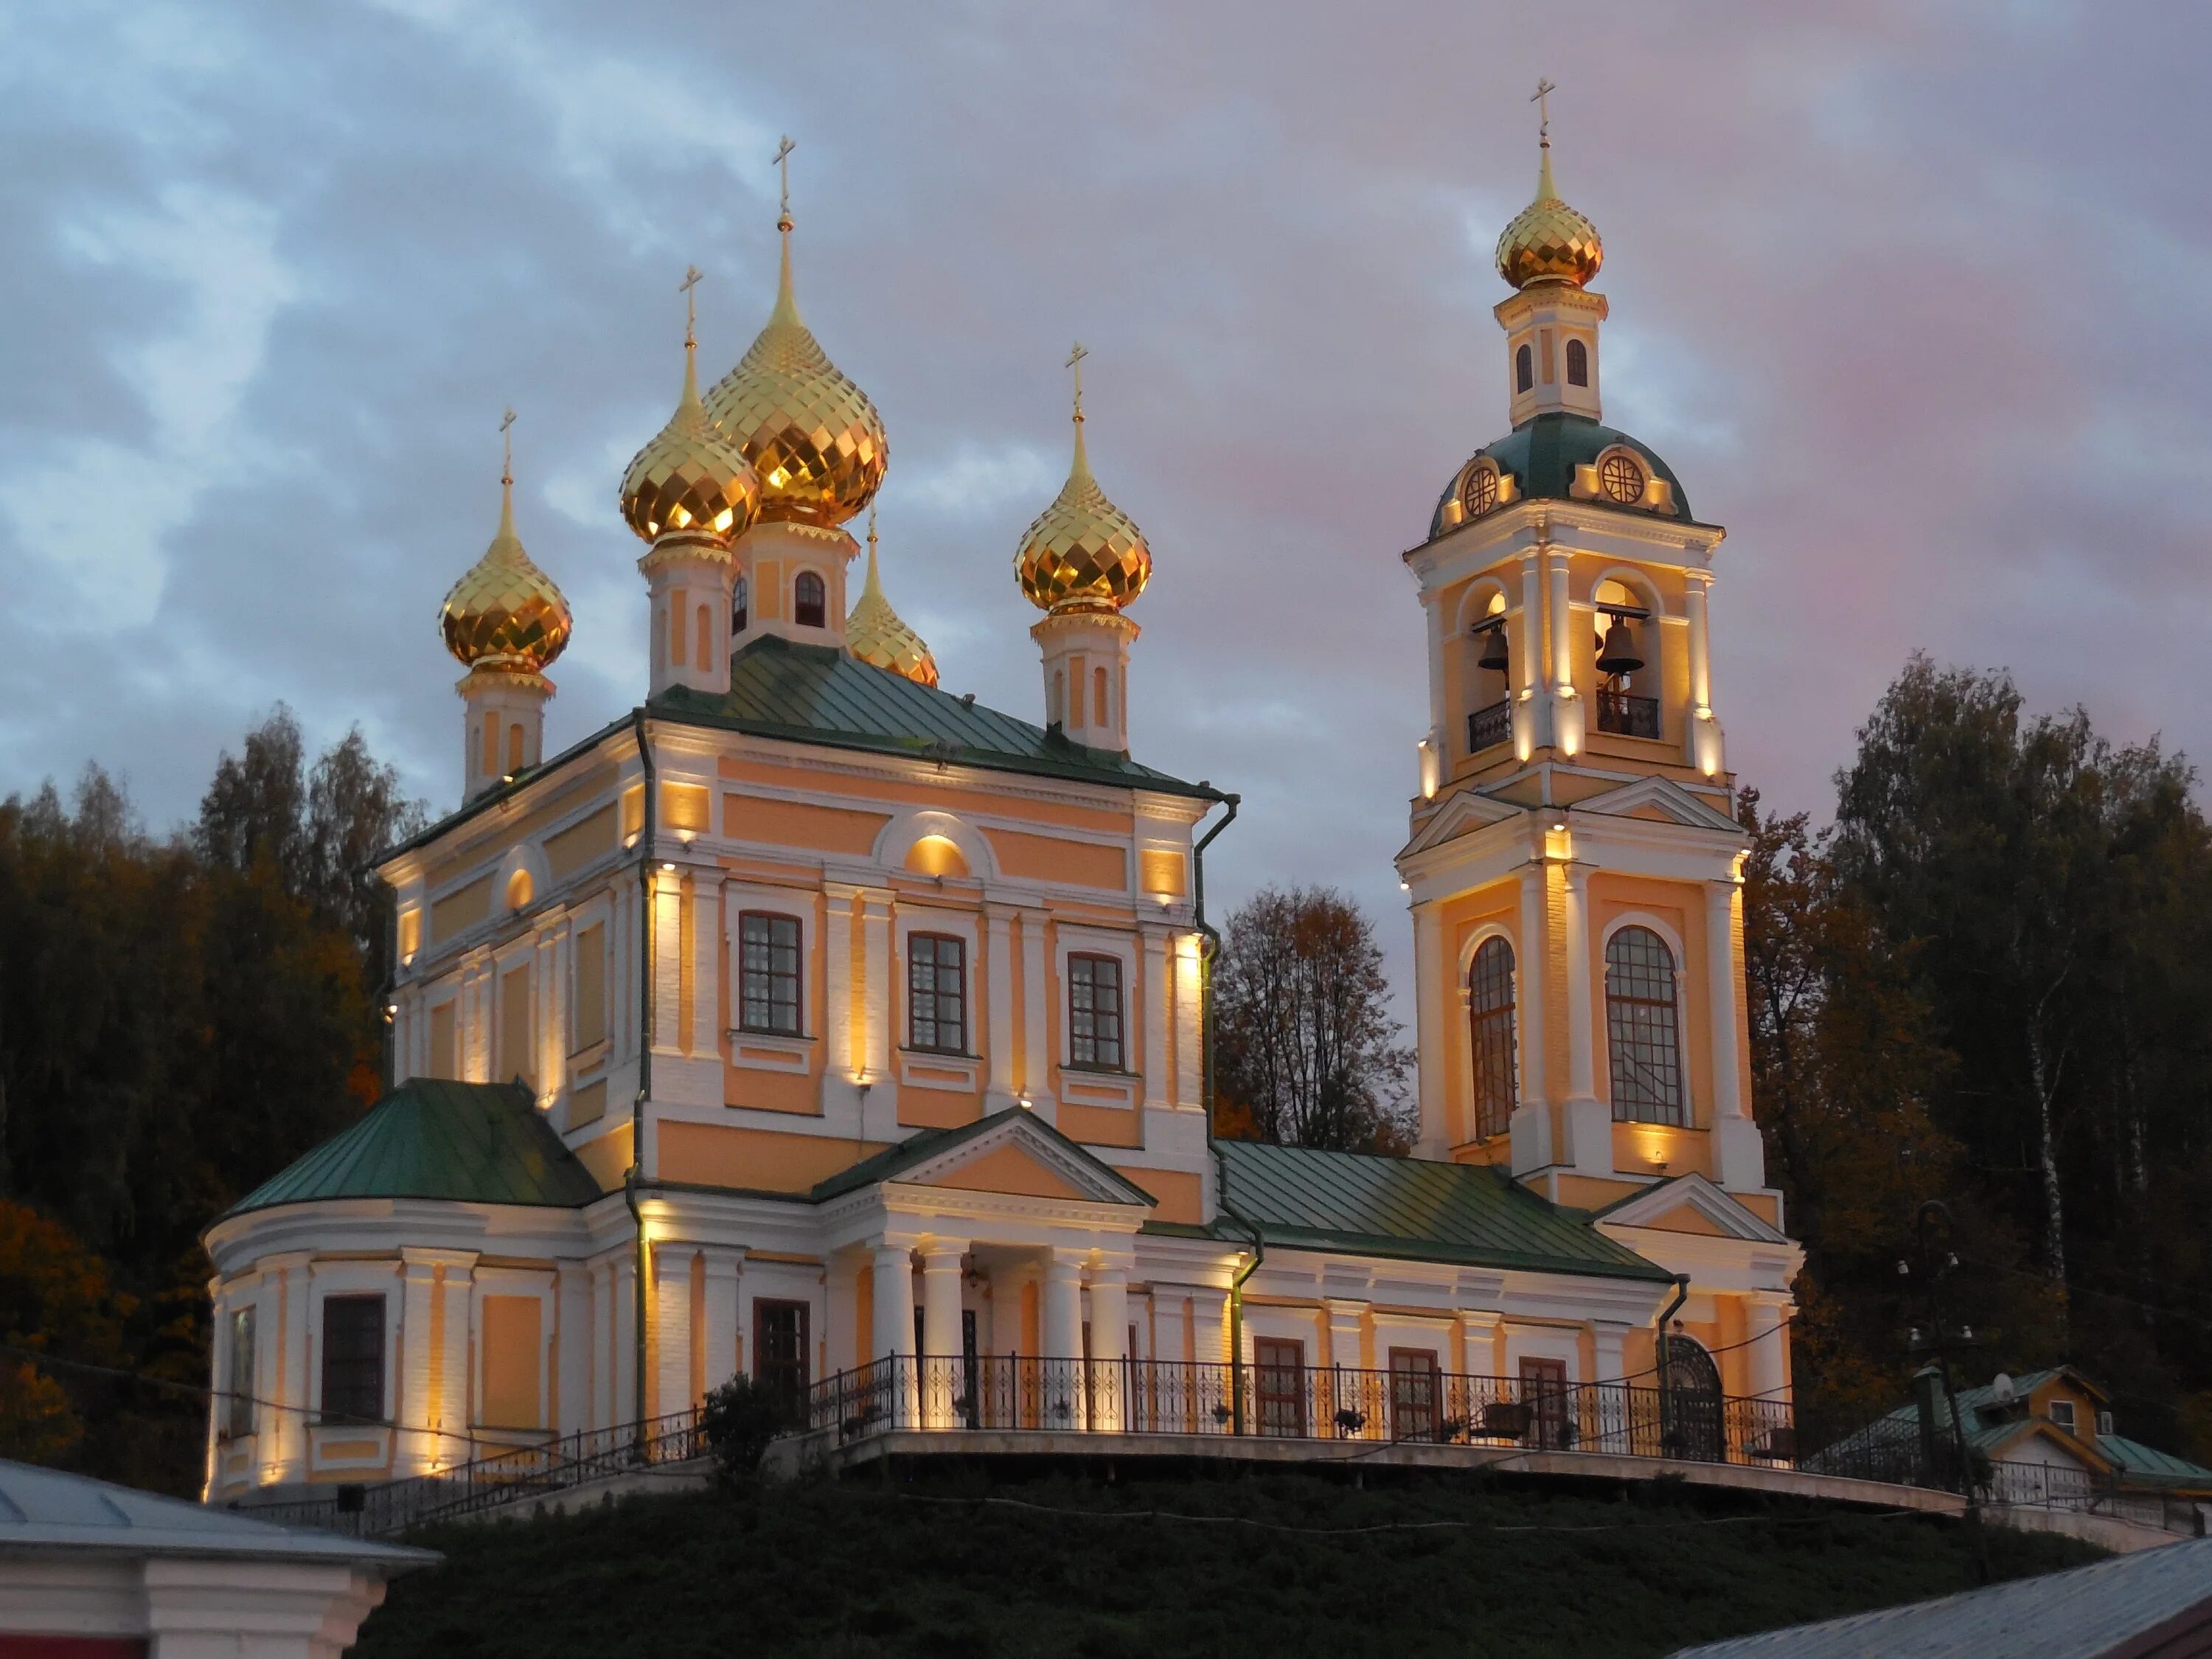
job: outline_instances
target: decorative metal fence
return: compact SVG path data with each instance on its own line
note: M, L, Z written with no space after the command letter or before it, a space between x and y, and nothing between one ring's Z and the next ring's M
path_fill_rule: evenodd
M1793 1465L1797 1449L1789 1403L1609 1383L1578 1383L1440 1372L1127 1359L1105 1361L983 1355L951 1358L896 1356L826 1378L809 1392L805 1426L848 1442L892 1430L1051 1430L1093 1434L1156 1434L1479 1444L1777 1466Z

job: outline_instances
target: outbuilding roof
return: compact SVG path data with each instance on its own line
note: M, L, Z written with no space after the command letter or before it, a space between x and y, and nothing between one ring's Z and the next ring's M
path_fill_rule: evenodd
M338 1199L440 1199L496 1204L574 1208L601 1197L603 1189L538 1111L531 1090L520 1082L497 1085L416 1078L396 1087L355 1125L308 1153L234 1205L224 1218L282 1205Z
M239 1514L64 1472L0 1459L0 1550L100 1551L134 1555L214 1555L295 1560L325 1559L399 1570L436 1563L441 1558L433 1551L359 1540L318 1530L275 1525Z
M1256 1227L1267 1245L1526 1270L1669 1282L1670 1273L1598 1231L1585 1213L1551 1204L1495 1167L1297 1148L1248 1141L1216 1141L1224 1176L1224 1216L1210 1231L1224 1240L1243 1237L1238 1218Z

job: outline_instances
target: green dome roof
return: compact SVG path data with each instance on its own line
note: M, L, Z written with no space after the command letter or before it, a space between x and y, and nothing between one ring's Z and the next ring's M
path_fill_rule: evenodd
M1671 486L1678 518L1687 520L1693 517L1679 481L1666 462L1635 437L1581 416L1555 412L1536 416L1468 459L1489 458L1514 480L1522 498L1540 500L1569 500L1577 466L1592 464L1607 448L1622 445L1642 457L1654 476ZM1455 526L1444 523L1443 507L1455 495L1468 464L1462 464L1447 482L1434 514L1429 534L1431 540ZM1586 503L1612 510L1651 516L1641 507L1620 507L1599 498Z

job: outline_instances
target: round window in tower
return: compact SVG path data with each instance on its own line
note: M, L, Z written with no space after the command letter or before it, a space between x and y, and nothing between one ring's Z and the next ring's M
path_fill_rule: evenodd
M1601 465L1599 481L1604 494L1614 501L1625 504L1634 504L1641 501L1645 489L1645 473L1638 461L1627 453L1617 452L1607 456Z
M1471 469L1464 480L1462 495L1465 513L1468 518L1479 517L1492 509L1498 502L1499 486L1498 474L1494 467L1486 464Z

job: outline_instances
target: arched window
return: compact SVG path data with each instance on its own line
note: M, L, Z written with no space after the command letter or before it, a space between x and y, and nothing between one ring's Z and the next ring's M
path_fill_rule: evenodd
M1532 389L1534 382L1534 368L1532 348L1524 343L1517 350L1516 356L1516 385L1517 392L1527 392Z
M826 625L826 591L822 577L808 570L799 574L794 584L794 621L802 626L822 627Z
M1581 340L1570 338L1565 346L1566 376L1568 384L1577 386L1588 386L1588 354L1585 343Z
M1677 1016L1676 965L1668 944L1650 928L1629 925L1614 933L1606 946L1606 988L1613 1117L1617 1121L1681 1126L1686 1124Z
M1469 1000L1475 1136L1483 1140L1508 1131L1517 1098L1514 957L1510 945L1504 937L1492 937L1477 948L1469 972Z
M733 638L744 633L749 623L749 585L745 577L740 576L734 581L732 630Z

